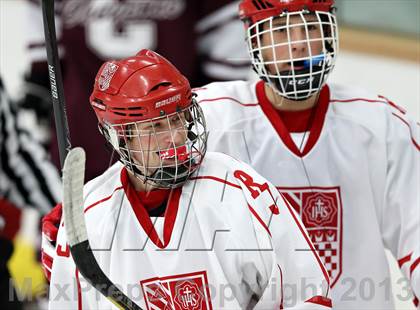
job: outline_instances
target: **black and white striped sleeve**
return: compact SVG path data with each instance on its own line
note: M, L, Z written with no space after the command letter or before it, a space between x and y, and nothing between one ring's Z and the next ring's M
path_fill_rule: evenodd
M0 196L6 198L19 207L24 207L35 208L42 214L47 213L57 202L61 200L61 182L59 174L55 167L48 159L47 154L43 148L32 136L29 132L20 128L17 122L17 114L15 108L11 103L2 83L0 77L0 189Z

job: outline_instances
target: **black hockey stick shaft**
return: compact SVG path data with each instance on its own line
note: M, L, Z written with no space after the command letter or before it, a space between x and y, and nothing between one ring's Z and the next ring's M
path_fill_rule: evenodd
M55 121L61 167L63 167L64 161L68 152L71 148L70 135L67 119L65 104L64 90L57 44L55 24L54 0L42 0L42 7L44 31L46 44L49 76Z
M84 160L81 168L77 169L70 164L68 169L66 169L65 160L71 148L70 136L66 114L64 92L59 58L58 53L55 24L54 0L42 0L42 8L44 29L47 51L48 69L49 73L56 128L61 167L63 167L64 196L68 195L73 196L73 187L66 184L69 177L72 184L72 174L81 174L80 169L82 169L84 174ZM80 229L79 224L79 229L85 234L86 240L77 244L73 244L70 248L76 265L83 276L97 289L103 294L120 309L129 310L143 310L129 298L110 281L100 268L91 250L87 236L86 228ZM75 207L75 214L78 214L79 221L84 223L83 212L83 185L84 181L83 177L79 179L78 190L79 200ZM71 200L64 199L63 203L64 213L67 213L68 208L73 209ZM65 217L66 226L73 227L73 233L79 230L69 224L72 222ZM80 153L80 150L75 149L68 155ZM71 163L72 157L69 158Z

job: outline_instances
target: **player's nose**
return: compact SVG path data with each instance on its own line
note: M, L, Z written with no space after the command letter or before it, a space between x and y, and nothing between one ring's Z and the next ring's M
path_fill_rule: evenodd
M307 44L308 44L306 36L306 31L304 27L291 27L290 32L290 41L291 49L294 54L303 52L307 50Z
M170 130L166 131L162 138L163 138L163 143L169 148L177 147L185 144L186 138L185 131L177 129L172 129L174 130Z

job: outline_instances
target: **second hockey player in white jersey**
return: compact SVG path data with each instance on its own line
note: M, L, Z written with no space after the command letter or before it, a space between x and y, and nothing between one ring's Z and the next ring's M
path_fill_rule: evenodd
M118 154L121 162L115 164L100 176L86 184L84 190L84 209L89 238L95 257L105 274L127 295L143 309L277 309L282 308L305 309L330 309L328 275L298 217L290 204L285 203L273 186L246 165L224 154L210 152L205 156L207 133L202 112L192 95L188 81L164 58L148 50L143 50L134 57L105 63L98 73L90 100L99 121L100 130ZM50 309L111 309L114 305L87 284L76 268L70 255L63 223L59 229L50 286Z
M325 82L333 67L338 51L337 26L333 12L333 1L292 0L286 1L260 1L242 0L240 14L245 23L246 35L254 68L261 79L257 82L241 82L213 83L196 90L199 102L205 114L209 131L208 149L214 151L223 152L248 163L259 173L273 183L300 215L331 277L333 305L337 309L393 309L393 300L390 288L390 274L384 248L391 250L407 279L403 284L402 300L412 300L417 306L420 293L420 203L419 199L420 177L420 148L419 127L405 112L383 97L347 86L341 86Z

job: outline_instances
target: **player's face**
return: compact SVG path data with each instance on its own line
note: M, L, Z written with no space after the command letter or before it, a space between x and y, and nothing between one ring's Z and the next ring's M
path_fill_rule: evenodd
M150 176L159 168L179 164L185 154L186 150L184 146L187 140L187 135L188 131L186 125L185 113L175 113L175 114L148 121L131 124L129 140L127 144L130 151L130 155L145 176Z
M289 18L285 17L278 17L270 21L265 22L262 26L264 32L261 37L262 56L265 62L274 62L268 64L268 69L271 74L276 74L278 69L279 72L292 70L292 61L294 64L294 69L299 70L303 68L303 64L299 63L299 59L318 55L322 53L323 43L321 32L322 30L317 17L313 14L306 14L304 15L289 15Z

